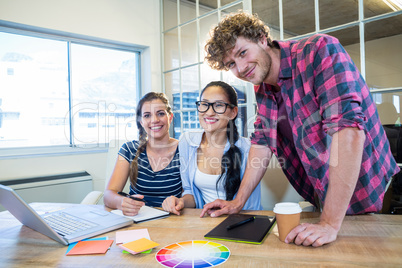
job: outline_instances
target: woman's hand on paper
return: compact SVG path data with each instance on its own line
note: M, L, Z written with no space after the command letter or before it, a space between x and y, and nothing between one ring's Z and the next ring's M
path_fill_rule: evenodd
M129 198L127 197L123 197L121 201L121 209L124 215L129 216L133 216L137 215L142 206L146 203L138 201ZM133 195L134 197L141 198L141 199L145 197L142 195Z
M179 215L181 214L181 211L184 207L184 201L182 198L178 198L174 196L170 196L163 201L162 206L162 207L164 210L174 214Z

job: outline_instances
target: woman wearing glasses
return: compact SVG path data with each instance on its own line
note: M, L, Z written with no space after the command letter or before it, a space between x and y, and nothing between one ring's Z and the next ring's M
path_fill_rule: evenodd
M162 205L163 209L172 213L179 215L181 210L185 207L201 208L206 204L217 199L232 200L238 191L246 165L250 144L249 140L239 136L235 122L238 114L237 99L237 92L229 85L220 81L215 81L208 84L201 92L200 99L196 104L200 123L204 131L184 133L179 142L180 160L180 170L183 186L183 193L181 198L171 196L165 199ZM256 210L261 209L260 194L260 185L258 185L250 197L243 209L249 209Z

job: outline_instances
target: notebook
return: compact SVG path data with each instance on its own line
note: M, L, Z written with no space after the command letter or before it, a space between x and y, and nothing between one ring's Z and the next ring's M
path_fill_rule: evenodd
M238 214L234 214L229 216L213 229L204 236L205 238L210 239L226 240L231 241L257 244L261 244L268 233L274 225L276 219L273 217L258 215ZM242 221L249 218L254 215L254 220L229 230L227 227L234 224Z
M150 220L163 218L169 216L169 212L167 212L163 210L151 207L145 205L141 207L141 208L137 215L133 216L124 216L121 210L112 210L111 212L118 215L127 217L136 223L140 223L141 222Z
M74 242L114 230L132 224L132 220L126 218L94 207L89 205L79 205L50 213L47 213L41 216L28 205L12 188L4 186L0 184L0 203L23 224L53 239L62 244L67 245ZM57 222L61 217L63 226L60 226Z

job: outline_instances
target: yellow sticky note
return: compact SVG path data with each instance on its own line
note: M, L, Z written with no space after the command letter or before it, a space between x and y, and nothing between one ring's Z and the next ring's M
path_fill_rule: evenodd
M159 245L159 244L150 240L146 238L142 238L137 240L119 245L121 248L131 253L132 254L136 254L153 248Z

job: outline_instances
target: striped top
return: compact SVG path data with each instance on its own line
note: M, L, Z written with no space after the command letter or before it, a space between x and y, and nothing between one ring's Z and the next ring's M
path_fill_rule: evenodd
M179 152L177 148L174 156L170 163L162 170L155 172L152 169L147 156L146 150L139 155L138 162L138 176L136 185L130 185L130 195L137 194L143 195L149 206L161 207L164 199L172 195L180 198L182 191L182 184L180 175L179 156ZM120 149L119 154L127 160L131 164L135 156L139 143L138 141L132 141L130 142L125 142Z

